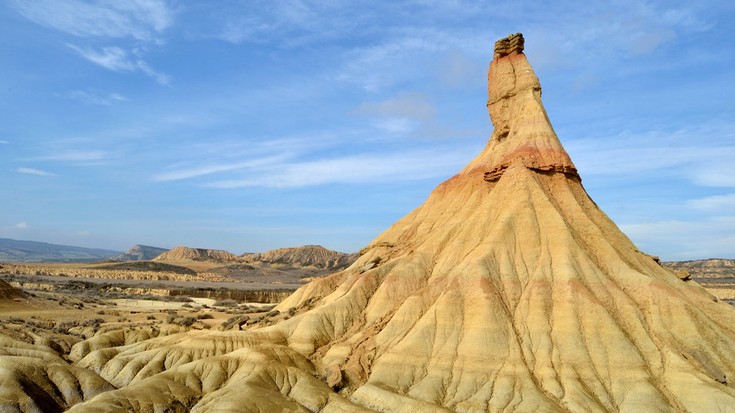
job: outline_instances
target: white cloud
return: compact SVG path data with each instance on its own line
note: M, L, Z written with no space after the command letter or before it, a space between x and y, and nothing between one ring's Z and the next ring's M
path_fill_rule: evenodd
M137 60L136 62L137 68L139 71L156 80L160 84L166 86L170 86L171 81L171 77L168 75L157 71L152 68L149 64L142 60Z
M104 47L99 51L83 48L68 43L68 46L77 52L83 57L91 62L110 70L121 72L122 71L135 71L137 67L135 63L131 61L126 51L118 47Z
M74 90L67 93L64 97L77 100L87 104L108 106L118 102L123 102L128 100L126 97L116 93L103 94L91 91Z
M66 151L51 155L47 155L31 158L28 160L41 161L50 161L73 162L87 162L100 161L109 158L110 154L108 152L99 150L79 150L77 151Z
M289 155L277 155L258 159L252 159L244 161L231 163L224 163L192 167L158 174L153 176L153 181L174 181L198 177L218 173L252 168L256 168L283 162Z
M32 168L24 167L20 167L16 169L17 173L30 175L41 176L55 176L55 174L43 170Z
M272 36L282 36L287 33L298 32L302 38L306 32L315 37L326 37L338 30L345 24L336 12L341 6L331 2L320 3L311 3L301 0L283 0L278 2L266 1L249 1L246 6L233 9L225 19L222 29L216 37L232 43L254 42L258 43L272 40ZM325 24L325 20L329 20L329 24ZM294 41L294 37L286 41Z
M719 148L721 151L714 154L708 160L704 160L700 166L692 171L692 177L694 182L702 186L715 187L724 187L735 188L735 166L732 160L735 159L735 148L732 147L728 148Z
M729 194L725 195L719 195L690 200L687 204L692 208L703 211L717 211L728 212L735 211L735 194Z
M604 136L566 141L565 146L583 175L633 175L654 171L668 171L698 185L718 187L735 187L735 167L731 161L735 156L735 136L732 132L735 128L734 123L714 121L708 124L702 124L688 128L669 131L661 129L638 132L625 132L615 136ZM700 136L712 137L705 146L696 144Z
M380 119L375 121L374 124L377 128L381 129L391 135L406 135L416 130L420 126L419 122L408 118L389 118L385 119Z
M153 69L150 65L143 60L121 48L113 46L109 47L104 47L99 50L84 48L75 45L69 44L67 46L76 51L81 56L91 62L107 69L117 72L140 72L154 79L160 84L168 86L170 83L170 77Z
M621 224L620 228L645 251L660 256L665 260L677 260L710 258L714 257L727 258L735 255L735 216L718 216L699 219L683 220L672 220L644 223Z
M10 5L24 16L38 24L80 37L132 38L145 41L151 41L174 23L174 11L165 0L92 1L70 0L11 0Z
M109 42L115 39L122 40L131 38L144 43L162 44L161 34L173 24L175 12L166 0L91 1L69 0L62 1L48 0L11 0L11 6L21 14L35 23L64 32L77 37L92 40L102 38ZM155 70L141 57L146 48L137 46L128 50L119 46L109 46L96 49L67 44L72 49L85 59L107 69L118 72L139 72L153 78L162 85L170 85L170 77Z
M352 184L391 181L417 180L447 176L461 167L471 156L471 150L453 150L444 151L415 150L396 154L365 154L336 158L277 164L271 165L243 178L214 181L206 186L216 188L271 187L281 188L314 186L335 183Z
M12 226L13 229L26 229L28 228L28 224L25 222L20 222Z

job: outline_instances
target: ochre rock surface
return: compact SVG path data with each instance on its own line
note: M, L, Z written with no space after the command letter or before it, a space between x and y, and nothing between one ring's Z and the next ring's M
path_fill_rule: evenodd
M75 367L88 370L116 387L75 405L71 412L237 411L332 412L735 412L735 309L713 298L694 282L682 280L636 248L587 195L573 165L551 127L540 100L540 85L516 40L491 62L489 107L495 130L487 148L459 173L437 187L424 204L393 225L361 251L361 257L346 270L310 282L280 304L273 313L290 315L248 331L196 331L157 337L116 347L88 346Z
M178 246L159 255L152 260L157 261L184 261L188 260L195 261L202 261L217 262L221 263L238 261L238 257L228 251L198 248L191 248L183 246Z
M281 248L260 253L250 254L244 254L241 256L244 262L260 262L270 264L280 264L298 267L313 267L321 269L344 269L355 260L355 256L327 249L321 246L315 245L306 245L297 247Z

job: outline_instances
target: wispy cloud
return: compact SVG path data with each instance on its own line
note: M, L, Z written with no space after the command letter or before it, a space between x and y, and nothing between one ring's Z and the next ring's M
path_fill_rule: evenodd
M65 151L54 154L35 157L28 159L35 161L49 161L72 162L91 162L104 160L109 158L111 156L108 152L100 150L79 150L75 151Z
M175 181L209 175L217 173L224 172L261 167L281 163L290 156L285 154L281 155L271 156L258 159L251 159L239 162L229 163L214 164L203 166L196 166L188 168L184 168L164 173L157 174L153 176L153 181Z
M575 160L577 166L583 174L606 175L634 175L654 171L667 171L699 185L718 187L735 187L735 167L732 162L735 152L735 125L731 122L715 121L677 130L654 129L638 132L625 132L615 136L598 137L568 141L565 145ZM713 136L706 145L697 145L697 136Z
M126 97L116 93L101 93L90 91L74 90L62 95L67 98L77 100L86 104L108 106L114 103L123 102L129 100Z
M29 227L27 223L25 222L19 222L11 227L11 228L16 229L26 229Z
M118 47L103 47L100 51L80 47L69 43L67 46L76 51L80 55L91 62L107 69L120 72L125 71L134 71L137 69L137 65L130 59L126 51Z
M690 200L687 204L692 207L698 210L710 212L729 212L735 211L735 194L729 194L725 195L719 195Z
M9 141L4 140L0 140L0 144L9 144Z
M380 154L376 153L308 161L273 164L242 178L214 181L205 186L226 189L249 187L274 187L279 188L312 186L337 183L352 184L392 181L405 181L425 179L446 176L459 169L471 154L466 150L437 151L417 150L399 153Z
M670 255L661 257L665 260L676 260L715 257L731 257L733 253L733 247L735 240L735 216L718 216L687 220L671 220L655 222L624 224L620 225L621 229L637 243L643 250L657 255L664 251L676 251ZM652 246L656 246L657 250L651 250Z
M11 6L22 15L36 23L77 37L92 42L101 39L108 43L116 40L135 39L137 43L162 44L161 34L173 24L175 13L173 7L165 0L135 0L118 2L110 1L95 1L67 0L63 1L45 0L11 0ZM136 72L144 74L156 80L160 85L170 85L170 77L152 68L143 58L145 48L135 47L107 46L95 49L67 43L67 45L85 59L107 69L117 72Z
M150 41L173 24L175 12L167 0L97 1L67 0L62 1L52 0L10 0L10 5L22 15L38 24L65 32L78 37L86 37L133 38L139 40Z
M99 50L85 48L70 44L66 45L76 51L80 56L93 63L104 68L117 72L139 72L155 79L158 83L166 86L170 85L170 78L168 75L158 72L152 68L143 60L121 48L113 46L109 47L104 47Z
M43 170L32 168L24 167L20 167L16 169L16 173L31 175L48 177L46 176L55 176L55 174Z
M315 37L323 38L338 30L343 24L339 15L340 5L332 2L318 3L299 0L284 0L279 2L263 1L253 1L235 9L227 16L221 30L215 37L233 43L254 42L259 43L272 40L274 35L281 37L290 33L297 33L302 37L308 33ZM325 19L329 20L330 24L323 24Z

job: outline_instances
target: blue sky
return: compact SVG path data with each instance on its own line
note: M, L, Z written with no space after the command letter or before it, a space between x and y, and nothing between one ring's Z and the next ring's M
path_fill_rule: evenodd
M136 243L168 247L180 245L226 249L238 253L314 243L349 253L362 247L392 223L422 203L435 185L454 174L481 150L492 131L486 109L486 74L494 41L510 33L524 32L527 54L542 82L545 105L558 135L578 167L589 194L644 251L669 260L735 256L735 5L719 1L647 1L629 0L597 2L445 1L163 1L5 0L0 11L0 237L124 250Z

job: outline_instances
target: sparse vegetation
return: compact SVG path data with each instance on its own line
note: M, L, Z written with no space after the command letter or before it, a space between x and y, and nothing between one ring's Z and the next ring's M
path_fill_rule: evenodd
M234 300L230 299L225 299L227 300L220 300L213 303L212 305L216 307L234 307L238 305L238 302Z

